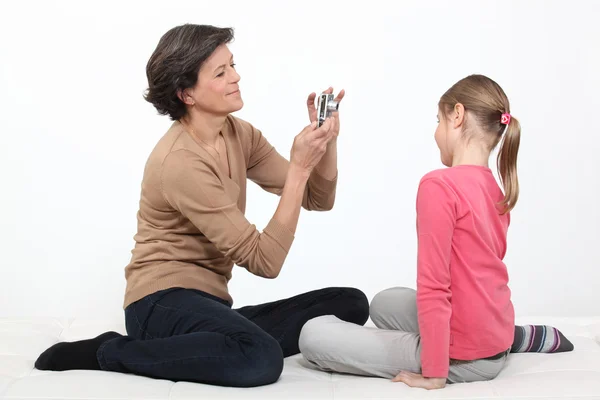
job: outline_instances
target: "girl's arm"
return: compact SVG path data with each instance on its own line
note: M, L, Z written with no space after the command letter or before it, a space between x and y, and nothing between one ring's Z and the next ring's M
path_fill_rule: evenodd
M456 219L458 202L454 191L439 178L427 177L420 182L417 198L417 221L418 243L417 270L417 300L418 316L422 347L421 351L422 375L426 378L447 378L449 367L450 327L451 308L450 273L449 269L452 240Z

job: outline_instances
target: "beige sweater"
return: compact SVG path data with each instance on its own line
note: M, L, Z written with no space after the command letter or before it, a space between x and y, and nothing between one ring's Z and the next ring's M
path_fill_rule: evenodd
M222 130L229 162L230 176L225 176L212 156L187 133L179 122L175 122L154 148L145 166L138 215L138 227L130 264L124 269L127 282L124 307L154 292L174 287L193 288L215 295L233 304L233 300L228 291L228 282L231 278L233 265L238 265L259 276L269 278L275 277L285 259L295 236L283 225L272 219L261 232L245 218L247 177L265 190L280 195L286 179L289 162L278 153L259 131L247 122L229 115ZM309 178L302 204L306 210L327 210L333 208L337 179L329 182L314 171Z

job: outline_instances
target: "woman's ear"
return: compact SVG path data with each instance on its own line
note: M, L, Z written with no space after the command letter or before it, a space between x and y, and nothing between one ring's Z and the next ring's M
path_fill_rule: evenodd
M177 95L180 100L185 104L188 105L193 105L196 103L190 94L189 89L181 90L183 89L178 89L177 91Z
M457 103L454 108L454 110L452 116L453 128L458 129L456 128L460 128L463 124L465 119L465 110L464 106L460 103Z

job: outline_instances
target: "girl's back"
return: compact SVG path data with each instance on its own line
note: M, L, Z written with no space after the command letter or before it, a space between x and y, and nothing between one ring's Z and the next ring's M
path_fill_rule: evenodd
M504 196L489 168L475 165L461 165L434 171L424 176L420 183L417 198L418 262L418 282L417 301L419 313L419 324L423 343L424 359L445 361L435 353L447 353L451 359L468 360L489 357L507 350L512 344L514 333L514 312L508 285L508 274L503 259L506 252L506 237L510 218L508 213L503 214L499 205ZM448 336L448 344L439 340L440 336Z

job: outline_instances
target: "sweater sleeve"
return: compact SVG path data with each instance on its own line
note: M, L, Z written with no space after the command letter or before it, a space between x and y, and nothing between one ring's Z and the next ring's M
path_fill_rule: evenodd
M249 128L251 132L251 147L247 173L248 178L265 190L274 194L281 195L286 181L287 173L289 166L289 161L279 154L275 148L270 144L260 131L250 125ZM313 170L308 180L302 202L302 207L307 210L312 211L324 211L332 209L335 201L337 182L337 176L332 180L328 180L319 175L317 171Z
M456 218L456 195L446 184L436 178L429 178L422 181L419 187L417 198L417 221L418 243L417 268L417 301L418 317L421 340L421 354L422 376L432 378L447 378L449 368L450 324L451 311L450 270L450 258L453 234Z
M274 278L279 273L294 239L294 235L284 226L274 219L270 220L262 233L258 231L254 225L250 224L238 207L235 199L229 197L213 166L192 151L186 150L177 150L168 155L162 165L161 178L161 188L166 201L194 224L203 235L236 264L261 277Z

